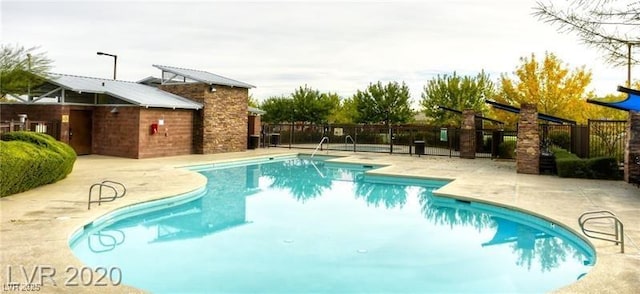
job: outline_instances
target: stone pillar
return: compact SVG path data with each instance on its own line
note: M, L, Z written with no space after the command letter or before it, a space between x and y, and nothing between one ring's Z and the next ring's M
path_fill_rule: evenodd
M640 112L629 111L628 133L628 137L625 149L624 176L624 181L629 182L631 175L638 176L640 175L640 165L636 163L635 157L640 155Z
M460 141L460 158L474 159L476 152L476 140L475 117L475 112L471 109L467 109L463 111L462 118L461 130Z
M540 148L540 140L538 123L537 118L538 118L537 109L535 104L522 104L519 116L517 135L516 158L516 167L518 173L533 174L539 174Z

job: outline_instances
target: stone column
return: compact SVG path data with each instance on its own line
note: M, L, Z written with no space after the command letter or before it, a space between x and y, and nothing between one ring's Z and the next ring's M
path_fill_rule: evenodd
M625 150L624 175L624 181L629 182L631 174L637 177L640 173L640 165L636 163L635 157L640 155L640 112L629 111L628 133L628 137Z
M517 135L516 158L516 167L518 173L533 174L539 174L540 148L540 140L538 123L537 118L538 117L536 105L534 104L522 104L519 116Z
M475 114L474 110L470 109L463 110L462 119L460 141L460 158L474 159L476 152L476 139L475 118Z

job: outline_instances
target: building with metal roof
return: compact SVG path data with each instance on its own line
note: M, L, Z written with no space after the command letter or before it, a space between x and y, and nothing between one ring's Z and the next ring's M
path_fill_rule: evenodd
M135 158L142 158L194 154L205 154L247 150L249 137L255 137L260 131L260 116L264 111L248 106L248 91L253 85L202 71L163 66L154 66L162 70L162 79L150 77L134 82L61 74L50 74L43 83L30 89L27 95L16 97L17 101L3 102L0 108L0 119L12 126L17 123L23 129L46 133L70 145L78 155L95 154Z

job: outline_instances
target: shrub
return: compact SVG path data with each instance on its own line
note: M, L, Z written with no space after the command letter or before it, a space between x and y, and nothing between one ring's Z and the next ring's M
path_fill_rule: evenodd
M556 161L556 165L558 176L562 177L577 178L611 179L621 179L621 175L618 169L616 159L612 157L602 157L587 159L582 159L571 153L561 148L554 148L553 150Z
M588 160L587 165L592 172L594 178L603 179L616 179L618 180L624 178L618 167L618 164L616 159L612 157L596 157Z
M586 161L582 159L578 158L568 158L560 159L556 158L556 165L558 176L562 177L575 178L591 178L591 173L587 166Z
M58 141L49 135L31 132L13 132L2 135L0 143L0 197L21 192L43 185L55 182L64 178L72 171L76 156L74 150L66 144Z
M569 133L562 131L554 131L549 133L549 139L551 144L555 146L557 146L564 149L570 149L571 145L571 137Z
M507 159L511 159L515 158L515 155L516 141L512 141L511 140L507 141L503 141L499 146L499 155L498 153L499 158Z

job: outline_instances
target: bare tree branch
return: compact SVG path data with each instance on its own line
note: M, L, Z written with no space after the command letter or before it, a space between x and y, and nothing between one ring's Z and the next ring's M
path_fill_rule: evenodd
M563 5L561 1L548 2L537 2L534 14L542 21L556 26L560 32L576 34L584 44L602 51L607 62L614 65L627 65L629 56L628 51L628 46L632 46L631 64L640 64L640 1L602 0L579 0L565 1L563 8L555 5Z

